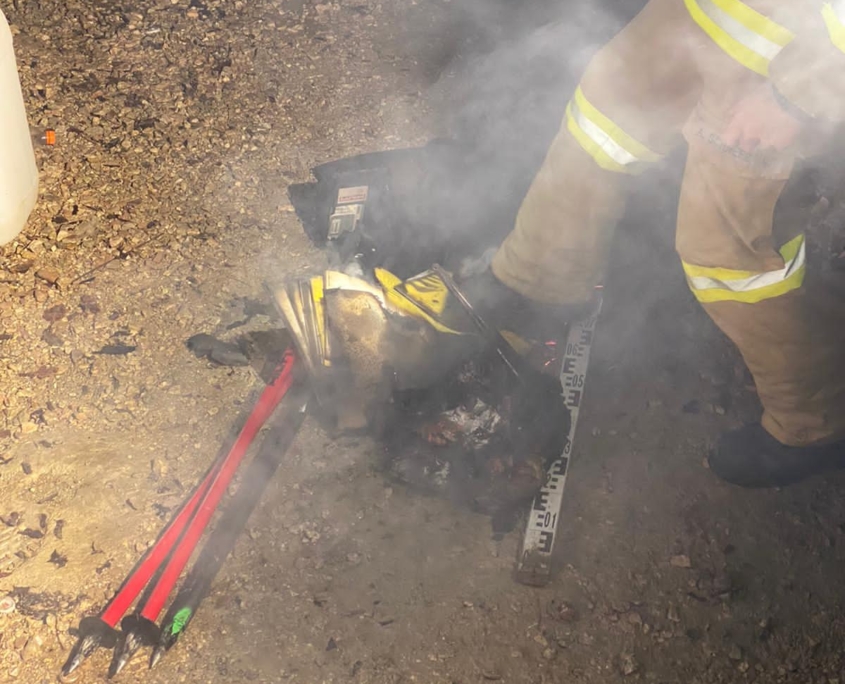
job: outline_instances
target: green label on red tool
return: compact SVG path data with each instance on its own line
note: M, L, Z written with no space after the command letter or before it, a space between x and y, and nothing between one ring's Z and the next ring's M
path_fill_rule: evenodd
M192 614L191 608L187 607L181 609L174 615L170 631L172 636L176 636L184 629Z

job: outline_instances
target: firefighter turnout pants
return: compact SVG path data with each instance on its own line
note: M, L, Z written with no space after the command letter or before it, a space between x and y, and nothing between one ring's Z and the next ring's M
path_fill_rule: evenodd
M773 235L773 209L794 165L794 153L744 153L721 142L720 136L732 109L743 96L767 84L767 59L788 41L789 30L737 0L650 0L642 12L593 58L567 108L562 126L522 205L514 228L493 259L493 271L502 282L528 297L558 305L584 301L602 277L609 241L621 214L630 177L663 157L684 135L689 147L677 218L676 246L691 290L713 320L738 347L753 376L764 409L763 426L783 444L798 446L845 438L845 320L833 297L811 296L804 286L806 249L799 227L789 235Z

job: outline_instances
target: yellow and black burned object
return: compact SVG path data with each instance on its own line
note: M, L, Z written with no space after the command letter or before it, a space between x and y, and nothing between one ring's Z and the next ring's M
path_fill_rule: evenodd
M404 281L385 269L375 268L374 273L375 277L382 286L388 303L398 311L426 322L439 332L458 335L464 334L445 324L442 318L447 306L449 294L445 285L437 275L429 271Z

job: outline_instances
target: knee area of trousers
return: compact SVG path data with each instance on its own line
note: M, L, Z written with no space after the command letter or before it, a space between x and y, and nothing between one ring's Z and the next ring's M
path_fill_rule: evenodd
M660 160L661 156L635 137L624 128L609 110L614 108L609 101L601 106L586 96L583 86L579 85L569 102L565 112L564 126L581 147L588 153L599 167L613 172L637 175L651 165Z

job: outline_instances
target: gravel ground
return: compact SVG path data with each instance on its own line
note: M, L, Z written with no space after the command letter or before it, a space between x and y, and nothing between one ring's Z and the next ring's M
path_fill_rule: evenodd
M321 269L324 259L307 241L285 197L288 183L306 181L314 164L354 153L420 143L443 130L443 112L471 69L460 38L473 17L462 3L358 0L341 3L175 0L134 2L18 0L1 4L15 30L23 83L34 131L55 127L59 144L38 150L42 196L23 236L0 252L0 440L0 596L14 596L16 609L0 616L0 681L52 682L75 637L68 631L104 603L215 453L257 382L253 370L216 368L191 356L183 342L198 331L231 338L274 323L254 310L264 281ZM546 590L518 586L511 578L519 535L492 540L489 520L391 485L374 468L378 448L364 438L331 440L308 420L204 607L177 648L150 674L139 656L120 677L125 682L423 682L604 683L630 681L845 683L841 649L845 507L841 474L782 491L745 493L720 484L701 466L708 445L721 430L754 416L757 404L739 360L685 292L679 270L653 268L671 259L671 220L678 164L669 164L654 180L664 191L632 207L628 227L653 226L646 239L622 238L595 349L591 385L565 505L557 578ZM76 682L104 682L108 656L101 652L81 669ZM470 42L478 52L500 38L495 32L474 32Z

